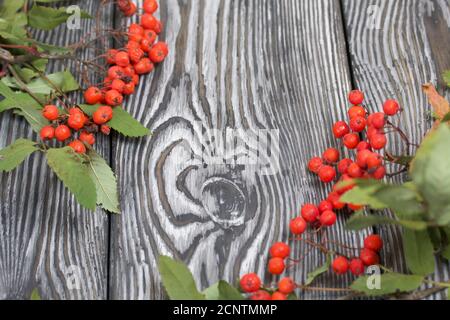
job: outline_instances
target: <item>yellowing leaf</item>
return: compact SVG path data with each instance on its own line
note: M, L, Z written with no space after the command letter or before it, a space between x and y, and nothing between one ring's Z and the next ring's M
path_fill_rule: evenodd
M439 119L443 119L450 111L450 105L448 101L438 93L435 87L431 84L425 84L424 86L423 84L423 89L428 98L429 102L431 105L433 109L433 111ZM434 127L436 128L440 123L440 120L437 120Z

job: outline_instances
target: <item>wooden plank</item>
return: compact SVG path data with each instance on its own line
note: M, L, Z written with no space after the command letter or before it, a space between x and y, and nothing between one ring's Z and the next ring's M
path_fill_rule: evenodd
M305 167L310 157L321 154L326 147L337 145L330 131L332 123L346 116L346 95L351 87L339 1L276 1L262 0L184 1L169 0L161 2L161 15L166 27L162 37L169 45L171 52L168 58L150 77L144 78L137 92L125 105L128 110L154 132L151 137L137 141L118 137L113 148L116 170L119 176L124 214L112 218L110 296L114 299L152 299L164 297L157 269L156 259L159 254L172 255L185 261L193 271L199 286L203 288L222 278L234 282L243 273L254 270L264 275L268 249L274 241L289 238L287 227L291 218L297 215L303 202L320 202L326 195L326 191L313 176L306 173ZM211 165L201 160L209 146L201 137L208 129L217 129L223 135L226 128L243 129L246 141L260 129L278 129L280 137L280 170L277 174L266 175L252 167ZM362 243L362 235L344 232L342 219L330 234L331 239L344 241L352 246ZM290 271L299 280L324 261L320 256L306 256L304 263ZM331 276L317 285L341 286L350 279ZM300 256L307 250L303 245L295 244L295 255ZM324 298L332 295L306 294L302 298Z
M106 299L107 292L108 217L99 210L95 213L80 208L47 166L43 157L35 155L24 163L19 169L7 174L0 174L0 299L28 299L33 288L37 288L44 299ZM21 137L38 139L25 121L9 112L5 112L0 115L0 149ZM65 45L79 41L84 34L93 30L95 20L82 20L80 30L70 30L64 25L51 32L36 32L37 39L48 43ZM99 8L100 2L91 0L74 3L89 12L95 14ZM105 156L109 157L110 139L101 139L95 147ZM103 11L103 21L111 21L112 6ZM51 71L61 71L64 65L59 61L51 65ZM92 57L96 50L87 50L82 54L82 58Z
M391 97L399 100L406 110L401 119L402 126L415 143L419 143L431 124L431 119L428 113L429 107L421 88L422 83L431 82L441 84L441 92L450 98L449 90L443 91L441 74L444 70L450 68L450 3L446 1L358 1L344 0L344 11L353 71L356 85L365 91L370 110L380 110L384 100ZM398 271L407 271L403 260L400 229L392 227L384 227L379 230L386 242L386 250L384 256L385 263ZM449 280L449 265L441 261L436 276L439 280ZM389 146L395 155L404 152L400 140L396 139ZM405 177L398 177L396 181L400 181Z

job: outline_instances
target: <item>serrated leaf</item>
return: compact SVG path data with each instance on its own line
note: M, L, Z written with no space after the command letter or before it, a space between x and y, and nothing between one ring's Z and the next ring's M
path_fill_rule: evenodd
M89 160L88 168L90 176L96 187L97 203L99 205L106 210L113 213L120 213L117 184L117 180L112 170L103 158L93 150L90 150L88 154Z
M354 215L353 217L349 219L346 225L346 229L354 231L358 231L375 226L380 225L400 225L406 228L414 230L425 230L427 227L427 223L423 221L405 220L395 220L384 216L374 215L366 215L362 216L358 215Z
M65 93L77 90L79 89L79 85L76 80L73 76L70 71L64 71L55 73L46 75L47 79L39 78L32 81L25 85L30 92L37 94L47 95L54 94L58 94L56 88ZM2 80L3 83L12 88L19 89L20 87L15 79L11 77L4 77Z
M193 277L190 271L184 264L166 256L160 256L158 265L163 284L171 300L205 300L205 296L198 291Z
M438 129L429 134L420 147L417 152L416 157L411 166L411 176L421 195L426 202L429 216L430 219L434 220L441 225L446 225L450 223L450 167L447 160L450 159L450 130L447 125L441 125Z
M37 301L37 300L41 300L41 297L37 288L33 289L33 290L31 294L30 300Z
M309 273L308 273L305 285L308 286L319 276L324 273L328 271L331 265L331 262L332 258L330 254L328 254L326 260L325 264L321 266L313 271Z
M126 111L122 107L118 106L113 108L113 119L106 124L112 128L112 129L120 133L125 136L130 137L142 137L147 135L151 132L147 128L142 125L135 119ZM90 116L95 112L100 105L87 105L83 104L79 106L84 112Z
M47 30L51 30L55 28L61 24L66 22L68 18L72 16L72 14L67 12L67 8L63 7L58 9L50 7L42 6L38 5L34 5L30 10L28 14L28 22L30 26L38 29ZM82 10L80 17L83 18L91 18L91 16Z
M64 148L55 148L47 150L47 158L48 164L56 174L63 182L66 187L73 193L77 201L83 206L91 210L95 210L96 206L96 187L89 174L88 166L83 162L83 158L77 154L69 146Z
M379 275L365 276L361 277L354 281L352 285L351 284L351 289L365 294L369 296L382 296L392 294L399 292L410 292L415 290L419 288L422 284L424 277L416 275L407 275L395 273L389 273L380 275L381 279L380 288L378 289L370 289L368 285L368 281L371 277L375 277Z
M40 149L36 146L36 142L30 140L24 139L18 139L12 144L4 149L0 150L0 172L8 172L14 169L18 166L30 155Z
M405 229L403 235L404 252L407 266L412 273L420 275L428 275L433 273L435 269L434 247L427 230L420 231L416 231Z

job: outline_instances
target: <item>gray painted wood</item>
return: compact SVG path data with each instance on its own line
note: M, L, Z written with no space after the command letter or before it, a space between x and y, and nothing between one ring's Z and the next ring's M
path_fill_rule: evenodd
M37 288L44 299L105 299L107 294L108 217L99 210L95 213L82 210L47 166L42 155L34 155L18 169L8 174L0 174L0 299L28 299L33 288ZM25 121L9 112L5 112L0 115L0 149L21 137L37 139ZM81 26L82 30L69 30L64 25L51 32L37 32L36 36L42 41L63 45L77 42L84 33L93 29L93 20L83 20ZM94 13L99 9L99 1L77 1L81 8ZM98 141L97 148L103 155L109 157L109 139ZM104 21L111 21L112 6L104 11ZM53 71L60 71L64 67L60 62L51 65ZM83 58L93 57L95 49L83 52Z
M199 286L203 288L222 278L234 282L240 275L253 270L264 276L269 248L276 240L288 240L288 221L298 214L301 205L306 202L318 202L325 197L326 191L312 175L306 173L305 165L311 156L320 155L327 146L337 146L330 129L334 121L346 117L346 95L351 87L339 1L232 1L184 1L169 0L162 2L160 12L167 28L161 37L168 42L171 52L167 60L142 82L138 91L124 106L154 132L153 136L139 141L120 138L114 141L113 156L119 177L124 213L112 219L111 244L111 299L144 299L164 297L157 270L156 259L160 253L174 256L186 262L193 271ZM245 140L259 129L278 129L280 136L280 170L277 174L264 176L256 169L218 165L203 165L202 148L208 149L199 122L206 128L217 129L222 135L227 127L245 129ZM358 246L362 241L361 235L343 232L343 217L338 226L330 231L330 238ZM291 272L300 280L321 263L323 258L313 254L306 258L303 264ZM320 285L343 285L350 280L329 275ZM302 255L307 249L297 243L294 247L296 257ZM323 298L332 296L305 294L303 298Z
M344 10L352 68L357 86L366 91L369 107L372 111L381 109L386 98L397 98L406 110L401 119L402 126L415 143L419 143L432 124L427 112L430 108L421 89L421 84L428 82L440 85L440 92L450 98L449 89L445 92L441 75L443 71L450 68L450 1L421 1L417 0L385 1L360 1L344 0ZM386 264L401 272L406 271L402 253L401 232L397 227L383 227L378 231L386 240L386 249L383 257ZM440 260L436 274L438 280L449 280L449 265ZM389 146L394 154L402 154L403 150L401 142L395 138ZM400 181L405 177L399 177L396 181Z

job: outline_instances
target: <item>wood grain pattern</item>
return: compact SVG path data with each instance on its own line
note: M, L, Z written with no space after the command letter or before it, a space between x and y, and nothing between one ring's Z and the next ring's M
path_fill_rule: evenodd
M107 279L108 217L99 210L95 213L81 209L47 166L44 157L36 154L24 163L19 169L7 174L0 174L0 299L28 299L33 288L37 288L44 299L103 299L107 297ZM5 112L0 115L0 149L21 137L37 138L25 121L9 112ZM94 26L93 20L82 20L81 30L70 30L64 25L51 32L35 32L36 37L42 41L54 44L65 45L79 41L83 34L92 30ZM99 1L77 1L81 8L95 14L99 7ZM104 155L109 157L109 140L100 140L96 148ZM103 12L104 21L111 21L112 6ZM60 72L64 66L60 62L51 64L51 70ZM83 58L92 57L96 50L88 50L81 54Z
M125 104L128 110L154 132L151 137L137 141L120 138L114 141L113 149L116 169L119 175L124 213L119 217L113 217L111 236L111 297L115 299L135 299L164 298L155 262L158 254L172 255L186 262L193 271L199 286L203 288L222 278L234 282L240 275L249 271L257 271L263 276L269 247L276 240L287 240L289 220L298 214L300 206L307 202L318 202L326 196L326 191L312 175L306 174L305 165L310 157L321 154L325 147L336 145L329 130L333 122L344 117L346 109L346 95L351 87L339 1L278 1L260 0L184 1L169 0L161 2L161 16L166 26L163 37L171 49L168 59L156 68L156 72L141 83L138 92ZM251 166L211 165L204 158L204 150L210 151L208 142L202 137L206 129L217 129L216 140L228 129L245 129L244 139L248 139L260 129L279 129L280 170L277 174L266 175ZM330 234L330 238L356 245L362 243L361 235L343 232L343 219ZM299 280L322 262L322 258L312 253L299 267L290 269ZM350 280L329 275L320 285L342 285ZM304 254L307 248L296 244L294 248L296 257ZM331 295L305 294L303 298L323 298Z
M450 67L450 3L446 1L360 1L344 0L344 9L352 68L357 86L364 90L367 95L367 102L371 110L381 110L382 103L388 98L398 99L406 110L401 119L402 126L415 143L419 143L431 125L431 118L428 114L429 107L425 96L421 90L421 84L430 82L441 85L441 92L450 98L449 90L443 91L441 74L444 70ZM393 227L383 227L379 231L386 240L387 247L384 256L385 262L399 271L407 271L403 260L400 229ZM449 280L449 265L440 260L436 278L440 280ZM389 147L394 154L404 154L405 150L398 139L394 139ZM396 181L401 181L405 177L399 177Z

